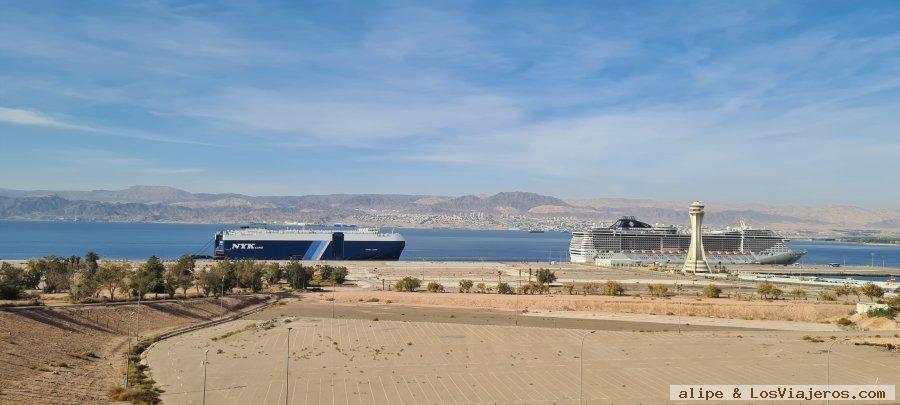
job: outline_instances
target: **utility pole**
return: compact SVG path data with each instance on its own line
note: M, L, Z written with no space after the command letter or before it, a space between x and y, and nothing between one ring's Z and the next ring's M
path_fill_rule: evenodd
M206 349L204 353L203 370L203 385L202 404L205 405L206 403L206 391L207 371L208 357L209 349Z
M579 379L580 377L579 386L579 404L583 403L583 370L584 346L584 342L587 336L596 332L592 330L588 333L585 333L582 338L581 342L579 359L580 361L580 370Z
M289 401L290 392L289 387L289 380L290 358L290 336L292 328L288 326L287 344L286 367L286 377L285 386L286 390L285 397L285 405L288 405Z

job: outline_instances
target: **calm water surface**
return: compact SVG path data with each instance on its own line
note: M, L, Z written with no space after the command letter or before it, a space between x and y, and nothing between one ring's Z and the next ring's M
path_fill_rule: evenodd
M215 232L222 229L236 228L236 225L125 223L25 221L0 221L0 259L25 259L49 255L69 256L80 255L92 250L106 258L142 259L154 255L164 258L176 258L182 254L212 254L211 240ZM497 261L529 261L568 260L567 253L570 234L557 232L531 233L520 231L486 231L435 229L397 229L408 241L401 260L474 260ZM803 259L803 264L847 263L845 265L870 265L874 260L875 266L900 267L900 247L823 242L792 241L790 247L805 250L809 252Z

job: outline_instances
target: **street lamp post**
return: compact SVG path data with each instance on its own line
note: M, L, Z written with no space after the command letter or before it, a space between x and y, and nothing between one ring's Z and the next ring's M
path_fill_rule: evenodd
M203 385L202 404L205 405L206 403L206 391L207 371L208 357L209 349L206 349L204 353L203 370Z
M839 341L835 340L828 346L828 348L826 352L826 386L830 385L830 355L832 351L832 347ZM826 399L826 404L830 404L830 400Z
M583 373L584 343L587 336L596 332L592 330L588 333L584 334L581 341L580 351L579 360L580 358L579 391L579 404L583 403Z
M292 328L288 327L287 343L286 366L286 371L285 369L286 375L285 386L286 390L285 397L285 405L289 404L289 397L290 393L289 386L289 380L290 358L290 336Z

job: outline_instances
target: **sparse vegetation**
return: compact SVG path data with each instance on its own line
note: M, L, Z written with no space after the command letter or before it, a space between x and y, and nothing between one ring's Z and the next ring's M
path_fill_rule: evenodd
M582 285L582 291L584 295L594 295L598 293L599 289L599 285L595 282L589 282Z
M798 288L793 288L789 293L794 299L798 299L798 300L802 299L805 300L807 296L807 292L805 290Z
M475 287L477 292L484 294L487 290L485 283L481 282L478 282Z
M565 283L563 286L563 292L568 295L573 295L575 287L575 283Z
M474 284L472 280L466 279L464 279L459 281L459 292L462 293L467 293L471 292L471 290Z
M421 285L421 281L417 278L407 276L402 279L397 281L395 285L396 291L402 291L413 292L417 290Z
M871 309L867 311L867 317L882 317L892 319L896 316L896 311L892 308L879 308Z
M708 298L719 298L721 294L722 290L720 287L714 284L710 284L703 288L703 295Z
M614 296L622 295L625 292L623 287L620 282L610 280L606 282L603 286L603 295Z
M557 277L554 272L549 269L543 268L539 268L536 273L536 279L538 284L544 285L548 285L556 281Z
M836 295L833 291L827 290L821 290L818 295L818 299L822 301L834 301L838 300Z
M500 282L497 286L497 293L500 294L514 294L514 290L508 283L504 282Z
M847 318L843 317L836 321L836 324L847 327L854 325L854 322Z
M666 297L668 294L668 287L663 284L651 284L647 286L648 292L652 295L659 297Z
M429 282L426 287L427 291L435 293L444 292L444 288L443 285L436 282Z
M762 282L757 285L757 293L765 299L776 299L782 295L783 291L770 282L766 281L767 282Z

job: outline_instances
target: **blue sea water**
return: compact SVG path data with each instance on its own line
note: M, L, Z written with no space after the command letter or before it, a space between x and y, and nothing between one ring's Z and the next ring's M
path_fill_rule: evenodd
M50 255L66 256L83 254L88 251L94 251L106 258L141 259L154 255L163 258L176 258L182 254L212 254L211 240L215 232L222 229L234 229L236 225L79 222L25 221L0 221L0 259L25 259ZM444 260L453 261L470 260L501 261L566 261L570 234L558 232L532 233L521 231L484 231L445 229L397 229L408 241L401 260ZM875 266L900 267L900 247L842 243L795 241L789 245L796 249L804 249L809 252L803 259L803 264L846 263L846 265L870 265L874 259Z

